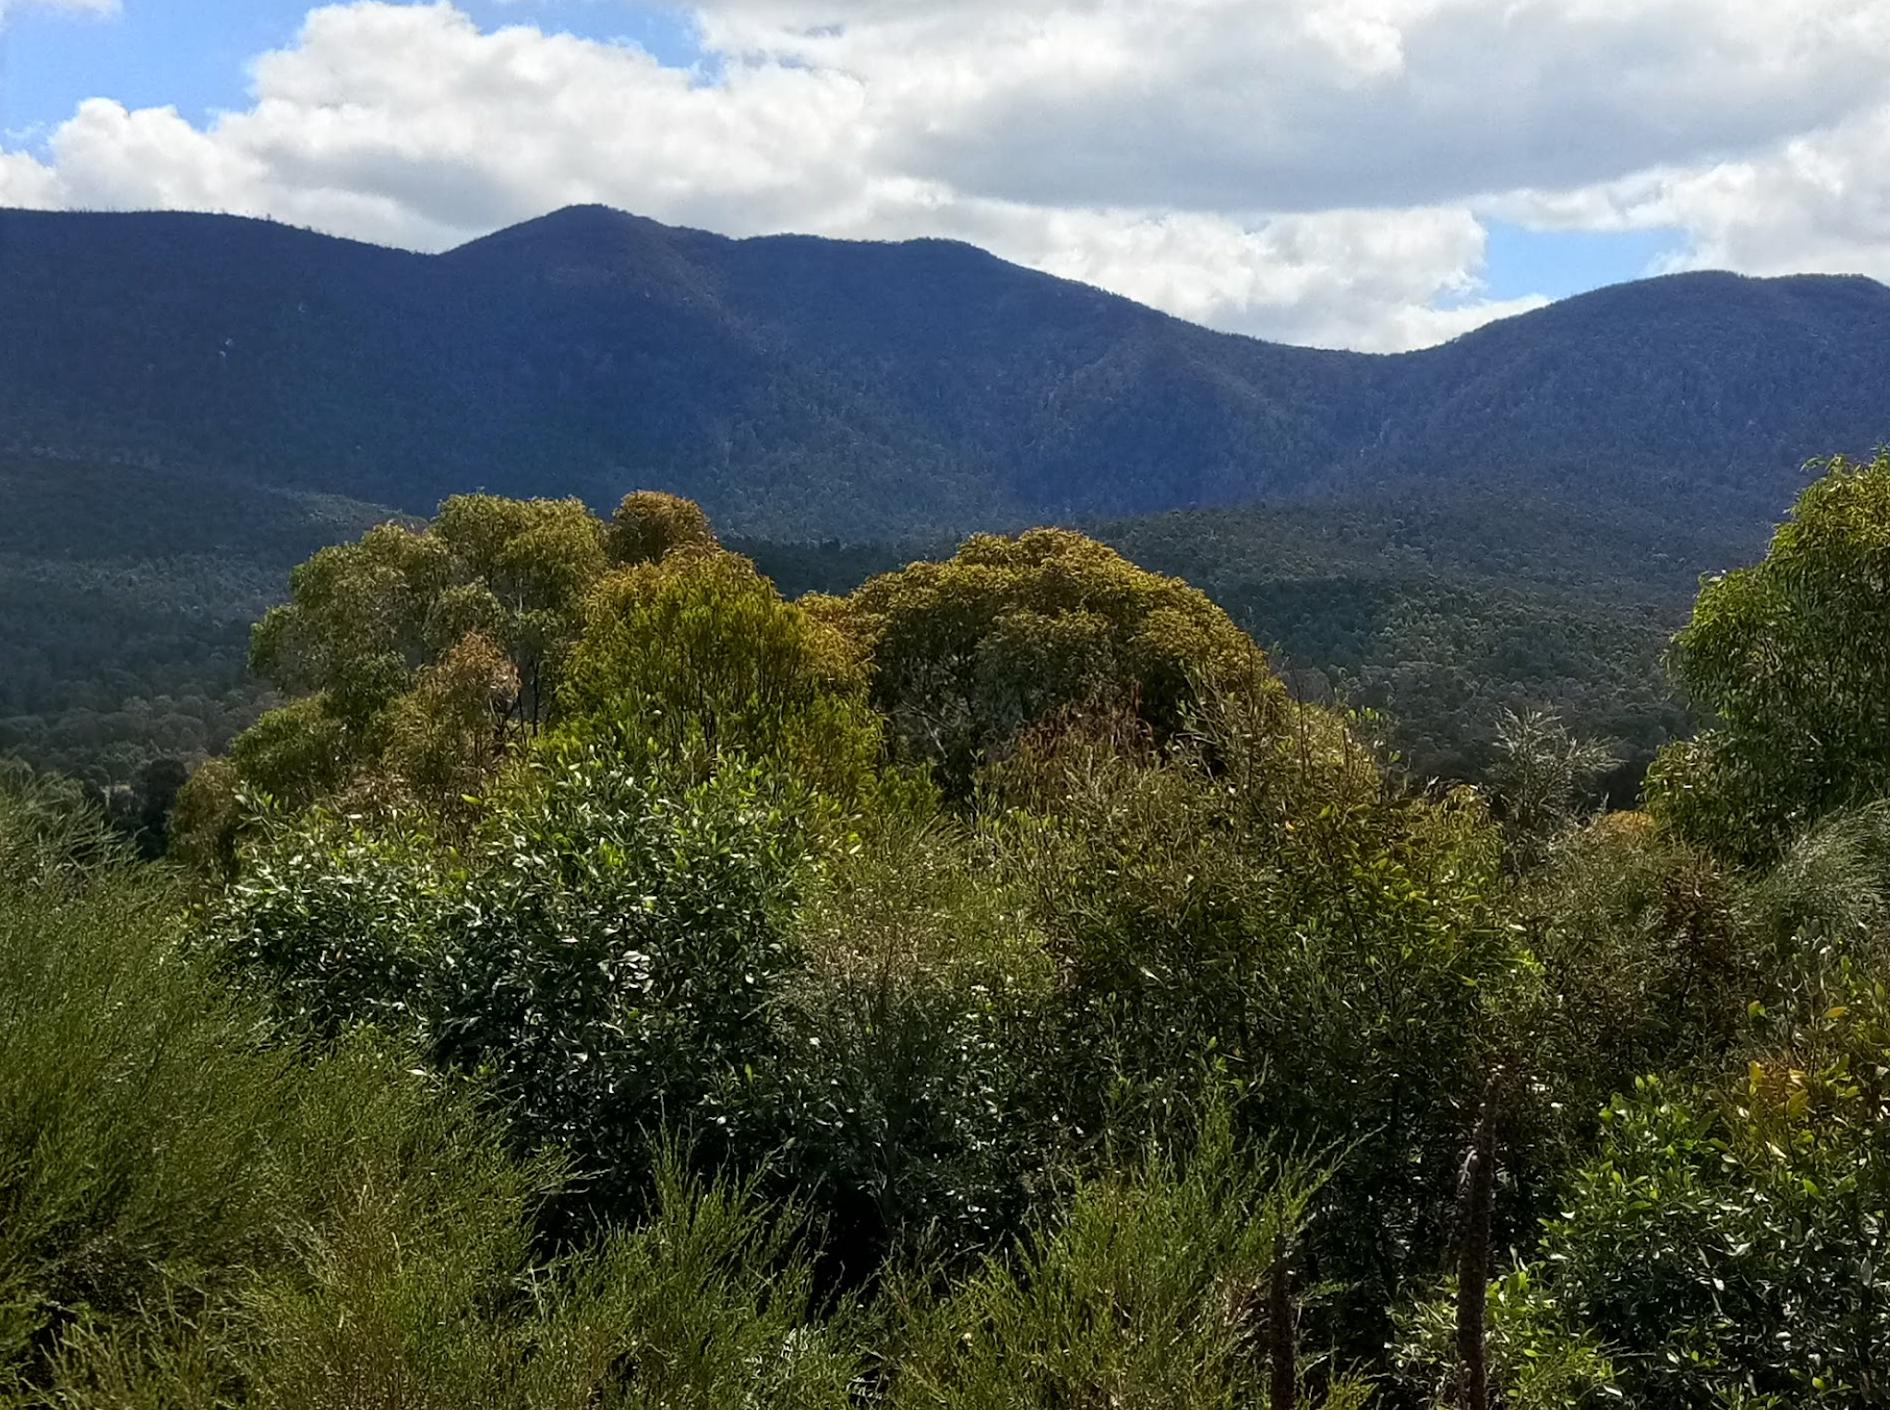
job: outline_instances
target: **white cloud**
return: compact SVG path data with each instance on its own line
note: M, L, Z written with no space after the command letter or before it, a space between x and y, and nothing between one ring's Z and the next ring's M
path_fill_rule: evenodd
M1476 297L1486 233L1470 212L1452 207L1392 211L1348 210L1278 216L1251 223L1207 214L1142 215L1131 211L1054 211L984 202L970 207L976 217L953 232L1026 264L1106 288L1210 326L1309 345L1387 351L1442 341L1487 321L1541 305L1539 299L1491 303Z
M1589 229L1673 225L1689 233L1688 259L1768 269L1885 257L1890 181L1870 158L1890 135L1890 6L1875 0L1185 0L698 0L695 19L715 63L698 71L664 65L640 49L512 26L485 32L451 5L356 2L312 11L295 44L255 61L250 106L197 127L170 109L129 110L106 97L85 102L35 157L0 154L0 200L11 204L190 207L258 213L385 242L435 249L569 202L596 200L737 235L792 229L848 237L958 236L1047 271L1086 280L1221 328L1325 345L1388 349L1436 341L1540 301L1483 297L1484 215Z
M718 48L855 73L888 109L900 163L980 194L1086 204L1321 210L1340 206L1430 204L1523 185L1575 185L1658 164L1721 159L1835 119L1868 95L1890 94L1890 9L1875 0L1133 0L1071 0L1055 5L966 0L947 6L911 0L701 0L705 37Z
M0 152L0 206L34 209L57 209L67 204L61 184L55 172L26 153Z

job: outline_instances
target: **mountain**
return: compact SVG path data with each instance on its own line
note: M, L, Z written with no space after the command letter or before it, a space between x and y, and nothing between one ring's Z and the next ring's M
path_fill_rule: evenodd
M1663 684L1658 657L1703 572L1751 558L1798 486L1805 457L1890 441L1890 290L1864 279L1681 275L1600 290L1422 352L1382 357L1291 348L1209 331L953 242L851 243L792 236L735 240L581 206L427 257L258 221L206 215L0 212L0 649L14 666L0 688L0 751L117 780L150 756L214 749L262 703L241 674L246 623L283 590L288 567L320 545L465 489L582 496L603 508L632 486L664 486L697 497L787 589L840 588L972 529L1073 521L1212 592L1307 686L1389 709L1417 772L1476 774L1499 708L1554 705L1585 731L1617 738L1631 769L1685 720Z
M1081 520L1440 483L1609 496L1648 512L1751 525L1786 503L1806 456L1890 440L1890 289L1861 278L1676 275L1587 294L1420 352L1385 357L1299 349L1204 330L1095 289L1013 266L968 246L935 240L880 245L788 236L733 240L591 206L560 211L434 257L384 249L254 220L195 214L0 213L0 441L18 453L143 463L426 511L443 495L470 487L611 501L629 484L660 484L700 498L729 529L775 538L886 537L1053 520Z

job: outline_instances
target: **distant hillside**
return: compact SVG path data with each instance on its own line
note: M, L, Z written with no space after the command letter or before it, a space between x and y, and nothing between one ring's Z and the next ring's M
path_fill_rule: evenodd
M1458 482L1241 509L1183 510L1087 526L1138 563L1201 586L1275 655L1275 664L1302 695L1335 695L1388 714L1392 740L1416 778L1479 778L1493 760L1494 729L1502 710L1556 709L1579 734L1612 742L1622 766L1608 782L1619 802L1630 801L1653 750L1688 724L1685 711L1669 685L1662 660L1668 639L1685 620L1702 574L1755 560L1763 553L1768 525L1673 519L1599 498L1588 504L1499 485ZM937 541L876 545L741 544L786 591L847 592L869 575L944 549Z
M194 758L217 748L258 713L265 697L245 673L249 624L285 592L288 569L327 543L352 538L390 513L354 502L110 463L28 460L0 453L0 659L0 756L16 754L38 765L122 783L149 757Z
M1890 290L1864 279L1682 275L1609 289L1489 327L1439 349L1391 357L1309 351L1205 331L1125 300L941 241L869 245L790 236L735 241L589 206L559 212L436 257L386 250L263 222L205 215L0 213L0 444L26 455L136 456L180 474L211 473L425 511L453 490L580 494L602 504L631 483L663 485L700 498L729 529L774 538L867 538L1296 498L1389 485L1483 479L1751 525L1783 507L1806 456L1890 440Z

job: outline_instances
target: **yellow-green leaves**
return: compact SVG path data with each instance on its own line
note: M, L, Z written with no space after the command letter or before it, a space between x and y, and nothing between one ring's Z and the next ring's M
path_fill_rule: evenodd
M293 571L290 601L271 610L252 632L252 669L285 692L312 692L246 733L231 753L242 780L294 805L357 786L442 805L479 786L510 746L535 736L552 721L569 651L582 630L588 596L631 535L650 559L681 543L714 543L699 508L667 495L631 495L609 527L577 500L518 500L476 493L448 498L431 524L419 530L393 522L369 530L358 542L323 549Z
M874 702L887 714L902 753L939 764L948 782L962 787L981 760L1031 725L1069 708L1129 709L1163 735L1176 729L1200 682L1265 672L1261 651L1203 594L1183 582L1142 570L1105 545L1070 531L1038 528L1018 536L974 535L950 561L918 564L869 580L845 603L844 620L871 657Z
M853 645L829 625L781 597L747 559L710 546L689 545L659 561L617 570L600 582L588 600L559 705L567 721L566 734L635 754L648 750L700 760L737 756L780 764L842 797L857 796L879 755L879 725L865 702L864 677Z
M1691 836L1744 862L1766 861L1817 819L1835 808L1871 800L1890 790L1890 452L1865 463L1836 458L1803 494L1761 564L1715 577L1703 587L1689 625L1674 639L1672 665L1697 706L1717 717L1717 726L1697 740L1664 750L1649 779L1649 806Z

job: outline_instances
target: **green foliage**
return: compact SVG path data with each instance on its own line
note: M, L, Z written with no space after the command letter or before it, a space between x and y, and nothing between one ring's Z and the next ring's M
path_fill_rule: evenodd
M684 501L640 494L607 527L574 504L461 498L423 533L391 525L298 569L295 600L257 630L257 658L302 695L189 778L155 767L134 788L0 790L0 1398L35 1406L184 1406L1068 1407L1259 1408L1274 1365L1327 1405L1404 1410L1475 1396L1480 1357L1460 1386L1451 1265L1483 1290L1491 1248L1519 1250L1487 1290L1488 1367L1500 1406L1879 1404L1890 1304L1881 1274L1890 1037L1890 806L1863 745L1848 783L1756 851L1680 812L1586 814L1600 754L1528 701L1498 710L1492 791L1408 787L1373 716L1297 699L1208 599L1068 532L979 540L836 597L787 602ZM129 856L165 828L197 883ZM1830 700L1845 729L1875 729L1868 701ZM1734 757L1736 710L1700 748Z
M225 759L210 759L197 768L179 791L170 822L170 854L195 874L221 882L233 878L237 865L236 840L243 823L243 806L239 796L240 783L235 765Z
M1890 790L1890 647L1883 626L1890 603L1890 451L1867 463L1834 458L1800 498L1761 563L1723 575L1704 585L1690 622L1674 641L1673 667L1698 706L1715 718L1713 730L1665 752L1650 784L1650 806L1681 829L1739 861L1760 862L1776 856L1791 838L1834 809L1873 800Z
M1042 1109L1041 1077L1047 1016L1055 1001L1053 968L1021 888L995 875L992 840L953 822L881 817L830 866L800 917L802 965L789 983L780 1013L785 1053L780 1071L783 1128L790 1143L781 1166L826 1212L827 1245L834 1257L855 1270L875 1266L891 1251L959 1259L999 1244L1047 1192L1057 1141Z
M1579 1410L1620 1403L1612 1365L1593 1335L1578 1329L1528 1267L1519 1267L1489 1283L1487 1307L1487 1346L1493 1403L1502 1410ZM1392 1355L1399 1386L1427 1405L1444 1406L1459 1404L1456 1334L1457 1298L1455 1280L1447 1280L1437 1296L1420 1303L1400 1316Z
M1448 1237L1463 1112L1474 1107L1510 988L1526 975L1525 957L1493 913L1500 847L1481 803L1464 793L1430 803L1384 793L1369 757L1339 722L1309 706L1284 709L1271 689L1208 697L1183 748L1165 752L1121 747L1110 735L1065 734L1038 757L1020 757L993 778L1009 791L1023 788L1032 813L1011 820L1013 860L1037 899L1038 922L1061 969L1061 997L1048 1047L1056 1098L1079 1133L1164 1130L1205 1074L1239 1094L1234 1113L1245 1129L1349 1150L1327 1195L1331 1217L1312 1236L1322 1272L1349 1285L1332 1329L1358 1354L1384 1341L1372 1318L1409 1276L1429 1269Z
M1304 1168L1241 1152L1224 1121L1210 1121L1198 1147L1182 1161L1153 1150L1132 1168L1085 1182L1075 1190L1063 1220L1034 1234L1011 1259L994 1260L919 1320L898 1371L891 1403L898 1407L1022 1410L1077 1405L1223 1410L1260 1405L1265 1356L1264 1281L1280 1249L1295 1237L1319 1181Z
M859 639L871 663L873 701L888 717L896 746L905 756L934 762L949 785L963 788L978 763L1032 725L1068 708L1128 707L1163 734L1175 731L1199 681L1248 676L1265 669L1258 649L1204 595L1184 583L1145 572L1103 545L1072 532L1043 529L1011 538L975 535L948 562L920 563L874 578L829 611Z
M1886 1055L1880 996L1872 996L1873 1017L1837 1015L1828 1022L1846 1026L1838 1052L1819 1070L1754 1060L1744 1081L1695 1097L1648 1080L1606 1110L1601 1155L1575 1174L1564 1215L1549 1225L1542 1244L1558 1299L1580 1314L1610 1345L1623 1387L1635 1403L1708 1407L1733 1394L1776 1395L1792 1404L1870 1405L1882 1397L1879 1350L1890 1336L1882 1247L1882 1211L1890 1190L1880 1078Z
M627 759L690 760L703 767L719 757L773 762L843 798L854 798L867 787L880 751L880 724L866 705L863 671L848 640L798 605L786 603L746 559L714 548L686 547L666 558L615 572L598 584L588 602L558 704L565 721L560 737L604 744Z
M1693 1072L1716 1065L1732 1044L1768 967L1742 919L1742 898L1730 880L1706 856L1637 813L1619 813L1565 832L1515 888L1507 908L1540 969L1540 981L1508 1017L1548 1097L1527 1113L1537 1124L1523 1139L1546 1182L1591 1140L1594 1114L1646 1072Z
M362 1407L720 1407L737 1404L780 1410L844 1407L858 1370L846 1348L817 1323L794 1211L766 1207L751 1187L691 1179L659 1161L647 1220L549 1266L532 1255L532 1211L553 1187L547 1166L516 1164L467 1093L425 1080L400 1053L365 1035L325 1053L288 1041L187 942L176 897L160 877L131 868L102 831L43 795L0 794L0 1398L10 1405L122 1410L241 1404L310 1410Z
M1099 535L1139 563L1181 576L1206 591L1261 643L1295 692L1321 699L1331 694L1387 714L1404 766L1418 779L1483 781L1498 758L1494 727L1504 713L1555 712L1579 738L1616 740L1625 766L1601 781L1616 807L1633 803L1647 760L1690 724L1660 665L1672 632L1684 623L1701 575L1755 552L1778 505L1744 506L1728 499L1681 509L1670 497L1561 494L1512 473L1433 480L1417 490L1357 489L1312 503L1173 513L1104 526Z
M1883 1396L1877 1353L1885 1338L1880 1214L1890 1176L1882 1084L1890 1068L1890 1003L1875 976L1890 943L1887 824L1882 806L1829 819L1798 841L1768 875L1728 882L1677 841L1641 826L1592 843L1613 852L1615 927L1634 950L1601 949L1592 960L1604 991L1624 990L1664 948L1662 933L1689 941L1672 949L1667 975L1688 977L1687 988L1662 1000L1658 1043L1619 1057L1671 1075L1638 1079L1605 1106L1600 1151L1574 1163L1534 1264L1551 1297L1604 1338L1630 1400L1664 1404L1873 1404ZM1608 1052L1621 1020L1593 992L1558 975L1557 989L1585 1009L1589 1042ZM1697 937L1733 972L1701 975ZM1751 994L1743 1025L1728 1020L1728 994ZM1588 924L1571 932L1570 941L1607 916L1590 903ZM1738 1058L1737 1076L1727 1076L1724 1054ZM1712 1006L1690 1014L1702 994ZM1629 982L1599 977L1612 968Z
M251 668L282 690L314 692L266 716L236 741L230 755L244 781L282 802L299 805L327 797L375 770L426 801L445 805L491 775L509 740L532 737L548 722L587 594L605 569L605 527L577 500L510 500L488 495L460 495L444 501L434 522L419 532L391 522L371 530L355 544L325 548L290 574L290 602L271 609L253 632Z
M175 1285L225 1277L268 1244L273 1202L284 1195L267 1150L283 1099L297 1083L292 1062L256 1043L253 1015L221 999L199 969L182 960L174 896L131 871L98 826L11 788L0 796L0 1380L41 1377L62 1333L88 1315L126 1314Z
M286 1013L331 1032L370 1022L409 1035L437 1065L483 1076L503 1103L523 1148L568 1151L603 1209L634 1200L660 1126L688 1132L706 1158L770 1145L762 1101L750 1094L776 1043L767 1017L795 957L791 910L807 861L793 823L800 813L755 775L727 769L705 783L668 788L601 759L540 763L516 778L462 854L410 830L366 830L341 818L288 825L256 847L213 924L218 948L269 975Z
M0 752L107 787L134 785L139 771L156 758L194 761L220 749L271 701L244 673L249 625L278 597L288 569L327 543L359 533L392 511L340 499L265 487L252 475L155 468L144 459L36 458L0 448L0 489L9 510L0 530L0 643L9 665L0 685Z
M304 806L339 788L354 774L354 750L347 724L331 713L323 697L314 694L268 712L232 742L228 762L243 782L288 806Z
M679 548L704 549L716 547L716 539L701 508L687 499L658 491L637 491L625 496L615 510L605 536L606 553L612 565L631 566L658 562Z
M1525 866L1538 859L1546 843L1573 821L1594 778L1617 762L1605 746L1576 738L1555 714L1537 711L1520 714L1505 708L1496 724L1497 761L1488 780L1501 804L1504 828L1517 864Z

